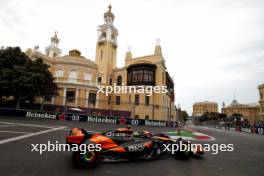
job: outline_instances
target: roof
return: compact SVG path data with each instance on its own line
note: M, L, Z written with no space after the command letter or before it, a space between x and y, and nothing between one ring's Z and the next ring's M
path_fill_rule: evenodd
M254 108L259 106L259 104L257 103L243 103L243 104L238 102L238 101L234 99L230 104L229 107L235 108L233 107L240 107L238 108L243 107L250 107Z
M238 101L234 99L230 104L231 107L238 106L242 105L238 102Z
M195 102L194 105L203 104L218 104L215 102L206 101L202 102Z

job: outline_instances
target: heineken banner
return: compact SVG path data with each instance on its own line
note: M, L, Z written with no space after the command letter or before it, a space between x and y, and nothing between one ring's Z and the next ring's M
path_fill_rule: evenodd
M57 114L55 113L38 112L27 111L26 114L26 118L36 118L47 119L51 119L56 120L57 118Z
M164 126L175 127L177 123L173 122L161 121L154 120L134 119L127 117L107 116L101 116L89 115L73 113L64 113L36 111L24 110L4 109L0 109L0 115L7 116L21 117L39 119L45 119L60 120L77 121L86 122L103 123L122 124L140 126ZM260 132L258 133L262 133L261 129Z
M159 121L149 120L145 120L145 126L167 126L167 123L164 121Z
M137 119L125 118L121 117L120 119L119 117L119 124L125 124L129 125L144 126L145 125L145 121L142 119Z
M109 123L116 124L118 123L118 119L117 117L113 117L109 116L111 117L103 116L87 116L87 122L91 122L104 123Z
M63 114L59 115L62 117L59 119L63 120L76 121L81 121L86 122L87 120L87 116L85 115L76 114L70 113L66 113L68 114Z
M132 125L141 126L171 126L171 123L170 123L163 121L148 120L138 119L133 119L125 117L106 116L98 116L86 115L82 115L76 114L68 113L64 115L64 119L67 120L73 121L77 121L101 123L105 123L120 124ZM59 118L62 119L63 121L63 118ZM61 116L63 116L62 114Z

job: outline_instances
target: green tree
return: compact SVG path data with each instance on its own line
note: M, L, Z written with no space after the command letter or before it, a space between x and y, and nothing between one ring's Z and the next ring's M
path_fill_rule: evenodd
M13 96L17 102L17 106L19 109L20 102L23 98L32 101L36 97L41 97L55 95L57 94L57 86L54 82L54 79L48 69L50 67L46 64L45 64L41 58L38 58L33 61L26 56L20 49L19 47L9 47L0 51L0 96Z
M222 118L226 118L226 115L218 112L206 112L201 116L200 121L215 120Z
M180 111L180 119L184 121L184 124L186 122L188 117L188 113L185 111Z
M238 113L235 113L230 116L232 117L243 117L243 115Z
M22 53L19 47L8 47L8 48L0 50L0 96L8 96L12 95L12 92L10 88L11 86L12 81L15 79L14 72L14 67L19 66L23 66L26 62L28 58L27 57L24 53Z

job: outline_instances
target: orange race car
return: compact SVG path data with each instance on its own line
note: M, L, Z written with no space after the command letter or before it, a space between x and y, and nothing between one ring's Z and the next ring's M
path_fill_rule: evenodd
M166 152L170 152L173 156L181 158L189 158L189 156L201 156L203 153L202 148L198 146L194 149L190 150L185 149L182 151L174 149L174 145L183 144L187 144L187 141L183 141L182 139L174 140L168 136L161 133L157 134L153 134L147 131L137 132L133 132L130 126L123 128L119 128L115 130L106 131L101 133L88 131L82 129L74 128L70 131L70 135L66 137L66 142L72 146L77 146L78 149L73 151L73 161L75 165L79 168L93 168L97 166L99 162L114 162L142 160L153 160L157 158L162 154ZM84 151L80 149L84 149Z

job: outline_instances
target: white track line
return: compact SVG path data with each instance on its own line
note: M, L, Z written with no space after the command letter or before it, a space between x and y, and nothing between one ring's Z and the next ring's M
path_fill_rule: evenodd
M2 127L16 127L16 125L0 125L0 129Z
M48 128L52 128L51 129L55 127L55 128L59 126L49 126L39 125L31 124L17 123L4 122L0 122L0 124L13 125L27 126L32 127Z
M33 134L28 132L12 131L0 131L0 133L20 133L29 134Z
M182 139L191 141L192 140L197 140L194 138L190 137L176 136L170 136L171 139L177 140L178 138L182 138Z
M27 138L34 136L36 136L42 134L48 133L54 131L60 130L66 128L63 126L61 127L59 127L46 130L34 133L32 133L20 136L7 139L1 140L0 139L0 144L3 144L19 140Z

